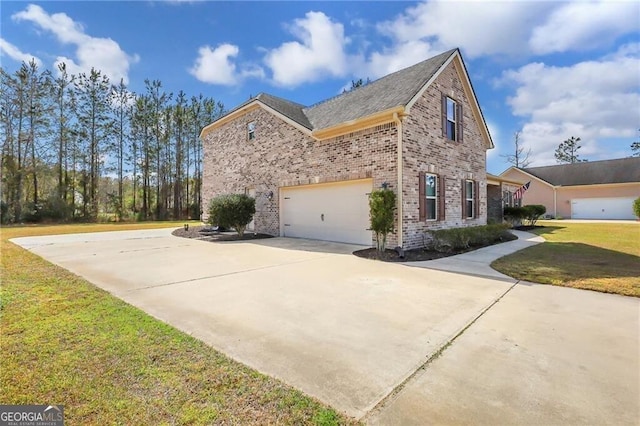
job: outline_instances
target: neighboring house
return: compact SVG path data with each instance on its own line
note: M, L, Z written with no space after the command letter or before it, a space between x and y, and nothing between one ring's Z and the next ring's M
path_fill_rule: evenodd
M203 204L205 212L211 199L219 194L243 192L256 196L256 208L253 229L257 232L289 237L299 237L371 245L374 237L369 228L368 193L385 185L397 194L396 230L388 239L388 247L416 248L424 244L426 230L486 224L487 214L485 153L493 144L459 50L454 49L355 89L309 107L263 93L238 106L202 130L203 150Z
M586 162L520 169L512 167L502 173L501 177L531 183L529 189L524 193L523 204L541 204L546 206L548 215L560 218L585 219L635 219L632 206L633 200L640 196L640 157L632 157L620 159Z
M520 200L513 199L515 191L523 185L522 181L509 179L487 173L487 203L488 207L487 216L487 221L494 223L502 223L504 219L503 208L508 206L512 207L520 204Z

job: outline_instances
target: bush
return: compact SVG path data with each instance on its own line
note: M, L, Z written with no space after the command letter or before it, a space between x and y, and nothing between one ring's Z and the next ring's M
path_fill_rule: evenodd
M247 226L251 221L255 213L255 199L245 194L230 194L216 197L211 201L209 208L209 224L221 226L227 228L234 228L241 239Z
M546 207L543 205L526 205L523 207L524 211L524 218L528 221L530 226L534 226L538 219L546 213Z
M522 221L525 217L526 213L523 207L512 207L506 206L503 211L503 215L505 220L513 227L521 225Z
M483 247L498 242L507 241L513 239L512 235L508 231L509 226L504 224L493 224L491 225L445 229L441 230L429 231L430 239L430 243L429 248L436 251L449 253L467 250L473 247Z
M640 197L639 197L633 201L633 211L636 217L638 217L640 220Z
M379 252L384 252L386 244L387 235L393 231L394 223L394 211L396 207L396 196L394 192L386 188L372 191L369 197L370 221L371 229L376 233L376 247Z

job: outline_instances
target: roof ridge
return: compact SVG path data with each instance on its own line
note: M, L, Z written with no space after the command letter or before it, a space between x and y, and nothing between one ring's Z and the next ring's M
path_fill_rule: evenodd
M385 81L395 76L399 73L404 72L410 69L418 66L428 61L431 61L439 57L444 56L448 57L454 52L458 50L458 48L454 48L434 56L424 59L409 66L402 68L391 73L380 77L377 79L351 90L343 92L315 103L303 109L303 112L310 109L341 97L346 97L349 95L357 93L360 89L370 89L380 82Z

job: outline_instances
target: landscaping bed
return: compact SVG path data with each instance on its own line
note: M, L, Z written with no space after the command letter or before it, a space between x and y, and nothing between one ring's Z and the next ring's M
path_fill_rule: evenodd
M274 237L267 234L245 231L245 232L242 238L234 231L217 231L208 226L190 226L188 230L180 228L172 232L172 235L185 238L199 239L199 240L215 242L222 241L243 241L261 239L270 238Z
M509 232L505 231L496 233L494 238L491 242L484 239L478 239L482 242L472 243L467 247L463 247L467 244L459 244L454 243L445 248L443 246L438 250L431 248L421 248L409 250L405 250L402 257L398 251L388 249L381 253L374 248L369 248L353 252L353 254L359 257L384 261L389 262L408 262L432 260L464 253L479 249L485 247L517 239L517 237ZM451 230L439 231L451 234ZM466 233L473 230L461 231Z

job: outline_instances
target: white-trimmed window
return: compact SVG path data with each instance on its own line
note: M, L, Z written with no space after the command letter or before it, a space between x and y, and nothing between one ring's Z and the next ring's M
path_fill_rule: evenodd
M462 104L450 97L443 94L442 97L442 130L443 136L449 140L462 142L463 132L463 125L462 121L463 115L462 108Z
M248 140L252 140L255 139L255 122L249 122L247 126L247 138Z
M436 174L425 174L425 206L426 220L437 220L438 202L437 198L438 188L438 180Z
M432 173L421 172L419 175L419 221L445 221L445 180L443 176Z
M470 219L475 217L475 209L476 197L475 190L476 192L475 183L473 180L465 180L465 218Z

